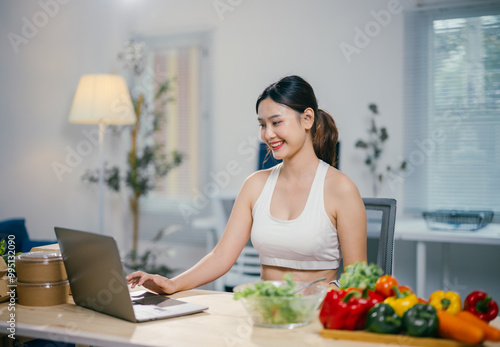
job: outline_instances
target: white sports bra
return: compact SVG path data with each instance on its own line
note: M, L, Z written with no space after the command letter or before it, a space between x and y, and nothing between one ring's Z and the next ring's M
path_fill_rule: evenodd
M251 242L259 254L261 264L265 265L308 270L335 269L339 268L340 252L337 231L329 219L324 206L324 182L329 165L320 160L305 207L300 216L292 220L281 220L272 216L270 212L271 199L280 171L282 164L275 166L268 178L263 189L252 210L253 222L251 233Z

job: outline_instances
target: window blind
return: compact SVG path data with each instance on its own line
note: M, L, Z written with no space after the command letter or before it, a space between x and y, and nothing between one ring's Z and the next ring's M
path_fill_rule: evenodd
M492 210L500 214L500 6L469 7L464 8L423 10L406 13L405 18L405 155L410 165L404 174L405 200L404 208L407 213L419 213L424 210L447 209Z

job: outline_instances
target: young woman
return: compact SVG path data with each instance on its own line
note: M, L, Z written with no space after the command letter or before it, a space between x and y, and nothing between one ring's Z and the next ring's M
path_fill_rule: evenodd
M274 157L284 161L273 168L256 172L246 179L236 199L223 236L213 250L190 269L171 279L138 271L126 277L131 286L141 285L155 292L168 294L197 287L210 282L225 274L233 265L250 237L254 246L259 253L261 264L261 278L265 280L282 280L284 274L291 273L295 281L310 281L320 277L326 277L325 284L336 279L339 262L342 256L344 266L357 262L366 261L366 217L364 205L356 186L348 177L333 167L338 134L333 118L318 107L313 88L299 76L288 76L266 88L257 100L256 109L261 130L261 138L269 147Z

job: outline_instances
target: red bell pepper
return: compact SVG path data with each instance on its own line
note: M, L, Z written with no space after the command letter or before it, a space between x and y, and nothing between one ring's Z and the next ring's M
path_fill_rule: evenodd
M474 291L469 294L466 298L464 302L464 310L472 313L479 318L484 321L488 322L492 320L497 316L499 312L499 308L497 303L485 292L481 291Z
M398 286L398 288L401 293L406 294L407 292L412 293L414 293L414 291L409 287L405 285L401 285L403 286Z
M365 324L368 312L375 304L383 301L383 297L371 290L362 291L356 288L352 288L344 290L331 290L325 297L319 317L321 322L325 328L330 329L352 330L359 329L363 329Z

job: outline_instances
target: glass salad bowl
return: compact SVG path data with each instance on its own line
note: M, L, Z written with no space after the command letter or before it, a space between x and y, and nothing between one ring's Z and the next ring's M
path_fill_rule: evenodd
M245 284L237 286L233 290L235 294L235 300L241 301L244 307L249 314L252 320L254 325L265 327L291 329L308 324L325 297L327 291L326 287L319 285L312 285L295 294L292 292L306 283L302 282L280 281L260 281L253 284Z

